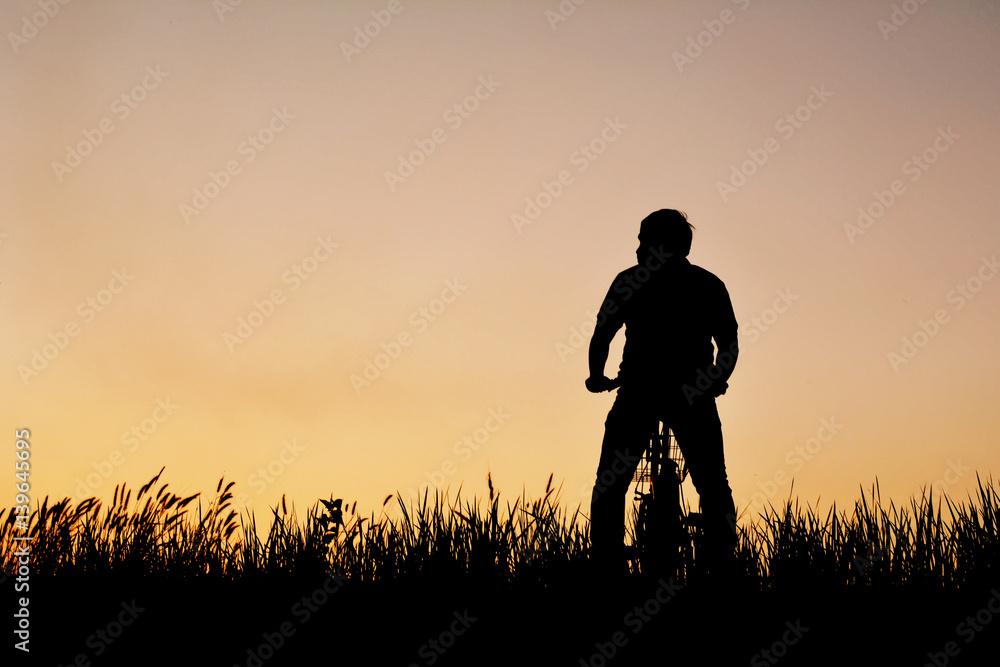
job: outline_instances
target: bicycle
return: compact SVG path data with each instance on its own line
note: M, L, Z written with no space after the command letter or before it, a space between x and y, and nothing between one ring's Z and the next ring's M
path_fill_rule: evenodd
M701 513L688 511L683 494L683 484L688 472L682 453L667 423L658 420L633 475L634 493L634 540L626 549L631 571L639 573L674 576L676 581L687 581L692 575L696 553L702 541L702 529ZM620 380L616 377L606 390L610 391L620 386Z
M701 513L689 511L684 500L683 483L688 473L681 451L667 424L658 422L633 478L635 484L634 501L636 507L635 535L633 547L637 570L644 573L669 574L679 581L690 579L694 566L696 552L701 542Z

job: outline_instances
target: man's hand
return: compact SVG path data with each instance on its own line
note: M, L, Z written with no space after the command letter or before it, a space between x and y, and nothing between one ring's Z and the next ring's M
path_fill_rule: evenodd
M714 399L726 393L728 386L728 381L721 379L721 373L711 372L717 369L713 366L710 370L699 378L709 379L710 384L703 389L697 383L685 384L682 390L687 400L689 405L699 401L710 399ZM715 379L710 378L713 375L717 375Z
M617 383L613 380L605 376L598 377L590 376L585 382L587 389L593 393L599 393L612 390L617 386Z

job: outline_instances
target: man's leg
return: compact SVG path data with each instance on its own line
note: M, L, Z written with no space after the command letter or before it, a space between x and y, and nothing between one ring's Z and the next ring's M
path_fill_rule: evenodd
M602 573L613 575L620 574L624 558L623 536L624 528L625 497L639 461L652 431L654 421L642 407L641 402L630 399L621 389L605 423L605 432L599 466L591 503L591 537L593 562Z
M672 427L699 496L704 524L704 533L709 560L716 563L732 558L737 542L734 499L728 481L724 457L721 423L714 399L705 399L677 410Z

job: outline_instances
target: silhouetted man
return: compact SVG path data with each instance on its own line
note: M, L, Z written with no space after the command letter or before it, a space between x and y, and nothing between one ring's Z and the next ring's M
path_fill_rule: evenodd
M613 381L604 375L610 342L623 325L626 339L618 375L620 387L605 424L605 433L591 508L591 535L595 564L608 573L622 572L625 497L639 460L659 419L671 427L681 449L701 503L707 555L712 563L731 557L736 542L734 502L725 469L721 425L714 397L724 393L738 356L737 323L725 284L712 273L691 264L686 258L690 250L693 229L682 212L664 209L654 212L641 222L637 253L638 264L617 275L599 311L589 351L590 376L585 385L594 393L613 388Z

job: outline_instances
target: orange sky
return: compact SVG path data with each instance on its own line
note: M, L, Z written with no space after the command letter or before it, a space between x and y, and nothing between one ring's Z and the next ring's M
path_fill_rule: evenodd
M539 494L553 472L568 506L587 505L611 396L586 393L586 347L594 313L616 273L633 263L639 220L660 207L684 209L697 229L690 259L726 281L738 317L743 354L721 405L731 483L740 507L786 498L791 478L802 501L849 502L878 478L884 496L904 499L936 479L958 496L998 469L998 233L995 187L1000 149L998 5L990 2L904 3L911 15L887 2L585 2L564 16L555 2L163 2L71 2L45 15L42 2L10 1L0 9L4 148L0 234L0 324L4 338L0 398L11 453L15 428L31 428L33 494L110 496L117 482L140 486L161 468L176 489L210 492L224 474L259 512L285 493L301 506L332 494L375 509L386 494L434 482L481 492L488 470L501 492ZM608 367L612 376L621 350L618 338Z

